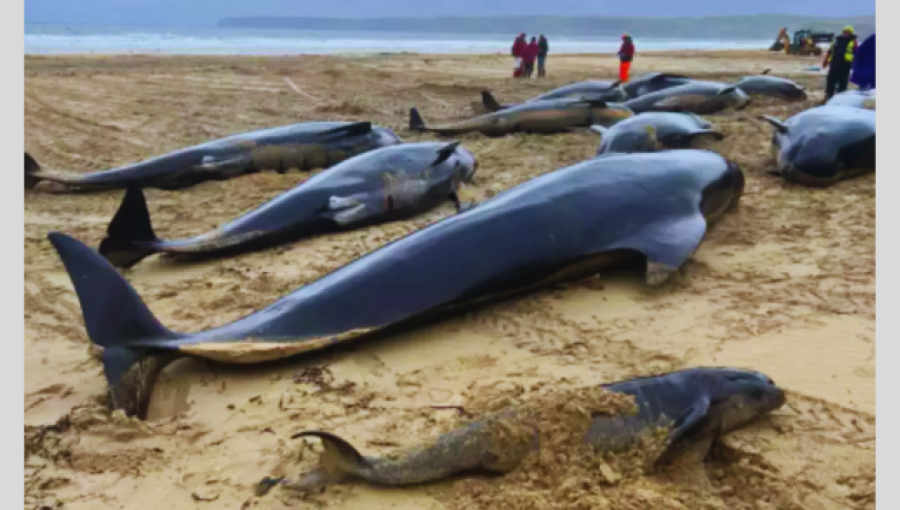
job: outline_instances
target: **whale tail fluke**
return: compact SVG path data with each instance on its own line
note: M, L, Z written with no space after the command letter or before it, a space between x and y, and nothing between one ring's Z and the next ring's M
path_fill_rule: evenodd
M416 131L423 132L427 130L426 124L420 113L416 107L412 107L410 110L409 119L409 129L412 131Z
M506 107L500 104L492 94L488 91L481 91L482 103L486 109L490 112L494 112L505 109Z
M113 266L128 268L156 251L146 245L158 240L153 230L146 201L141 187L135 184L130 184L127 189L123 201L108 227L107 234L99 246L98 250Z
M317 430L307 430L293 435L291 439L303 437L315 437L321 440L324 451L320 458L319 466L295 482L282 477L265 476L257 485L256 496L261 497L268 493L272 488L279 486L286 489L303 492L318 491L326 486L354 478L372 481L368 475L372 469L372 464L345 440L331 433Z
M108 383L113 406L125 410L126 414L145 414L153 381L166 364L173 359L174 354L159 354L160 350L152 349L154 341L170 340L180 336L161 325L134 289L106 259L80 241L59 232L52 232L47 236L60 257L71 280L81 306L84 323L91 342L102 347L104 370Z
M342 438L334 434L319 430L306 430L293 435L292 439L303 437L315 437L321 440L324 451L325 460L327 464L348 475L359 476L363 476L368 463L364 456L353 446L348 442Z
M42 180L32 175L41 169L40 165L36 161L29 153L25 152L24 178L25 180L24 185L25 189L32 189Z

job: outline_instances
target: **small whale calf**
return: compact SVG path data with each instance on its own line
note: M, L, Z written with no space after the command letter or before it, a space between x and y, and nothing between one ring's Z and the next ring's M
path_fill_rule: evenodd
M731 368L693 368L658 376L639 378L603 385L605 389L633 397L638 412L631 415L594 415L588 430L584 431L583 441L599 452L621 452L636 444L640 438L650 436L661 428L667 432L665 449L656 462L665 463L694 448L703 448L704 456L714 440L750 424L784 405L786 394L762 373ZM322 466L297 481L270 477L264 478L256 488L259 496L278 485L292 490L311 491L329 485L358 479L376 485L399 486L436 481L478 469L501 472L514 468L527 454L541 445L535 440L532 445L498 444L497 435L491 433L495 418L525 422L518 425L534 426L516 416L516 409L509 409L498 416L486 418L445 434L429 445L384 457L367 457L342 438L328 432L313 430L300 432L292 437L317 437L323 442Z

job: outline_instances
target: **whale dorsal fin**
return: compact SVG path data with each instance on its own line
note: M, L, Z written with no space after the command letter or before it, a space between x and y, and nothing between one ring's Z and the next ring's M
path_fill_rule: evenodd
M580 102L586 103L593 107L602 108L607 108L609 103L605 100L597 98L581 98Z
M431 166L436 166L442 163L448 159L455 151L460 144L460 141L454 141L449 143L437 151L437 157Z
M689 79L689 77L684 75L667 73L659 73L650 80L653 81L659 81L667 79Z
M716 95L722 95L727 94L733 92L737 89L737 86L733 84L729 85L727 85L719 90Z
M372 131L372 123L369 121L365 121L348 124L321 132L320 136L342 135L343 136L358 136L367 134Z

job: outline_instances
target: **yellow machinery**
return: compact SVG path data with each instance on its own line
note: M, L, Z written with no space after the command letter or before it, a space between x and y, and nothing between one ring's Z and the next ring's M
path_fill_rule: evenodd
M793 35L793 41L788 35L786 26L780 30L775 42L770 48L770 51L784 51L786 55L814 55L818 56L823 53L822 49L818 46L819 43L834 41L835 33L817 32L806 29L796 31Z

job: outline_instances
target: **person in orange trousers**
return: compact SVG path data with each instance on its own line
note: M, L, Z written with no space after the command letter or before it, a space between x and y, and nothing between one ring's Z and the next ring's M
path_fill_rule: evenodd
M632 39L627 33L622 36L622 43L618 52L620 63L619 79L623 84L629 82L629 72L634 55L635 49Z

